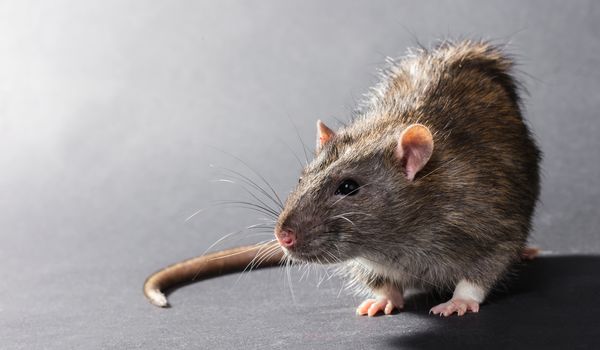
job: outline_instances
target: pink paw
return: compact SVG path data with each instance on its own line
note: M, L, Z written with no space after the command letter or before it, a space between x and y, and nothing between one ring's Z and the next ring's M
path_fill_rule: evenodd
M380 311L389 316L395 308L399 310L403 308L403 304L396 305L391 299L381 297L376 299L368 299L359 305L356 311L357 315L367 315L371 317L375 316Z
M436 315L445 316L449 316L456 312L458 316L462 316L469 311L476 313L479 311L479 303L471 299L454 299L454 298L446 302L438 305L432 308L429 312Z
M540 253L541 250L539 248L531 247L525 247L521 253L521 259L524 260L532 260L536 258Z

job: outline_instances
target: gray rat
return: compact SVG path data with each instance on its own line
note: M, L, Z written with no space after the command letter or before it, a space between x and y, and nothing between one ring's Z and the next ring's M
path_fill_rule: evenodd
M404 306L404 293L409 289L455 291L449 301L433 307L430 312L446 316L477 311L491 289L522 256L532 257L537 251L526 247L533 213L540 191L539 165L541 154L522 118L518 84L512 75L513 61L502 49L487 42L446 42L431 50L422 49L397 61L391 61L382 74L381 82L372 89L351 123L335 132L320 121L317 125L317 146L315 158L303 171L297 186L287 199L275 227L276 242L210 254L176 264L149 277L143 290L152 303L161 307L168 304L160 289L200 276L242 269L264 252L259 263L265 266L277 264L283 258L302 262L335 263L357 288L371 296L356 309L359 315L389 314Z

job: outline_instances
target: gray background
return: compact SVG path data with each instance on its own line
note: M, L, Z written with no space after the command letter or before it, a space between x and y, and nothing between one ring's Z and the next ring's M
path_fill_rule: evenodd
M316 268L300 281L302 273L291 271L291 285L282 269L271 269L223 277L179 289L169 297L174 307L166 310L153 307L141 295L142 282L149 273L169 263L200 254L222 235L258 221L251 211L213 205L215 200L246 198L238 186L211 182L226 174L220 167L232 168L252 177L252 172L226 152L237 156L264 175L282 196L296 183L300 168L294 154L304 156L297 134L312 149L315 122L319 117L333 126L347 118L364 91L376 81L375 73L387 56L399 56L418 41L428 46L445 37L485 38L509 43L509 50L518 57L520 76L531 94L525 98L526 116L545 155L542 200L537 212L532 243L568 258L543 258L524 273L536 281L561 269L566 277L590 271L580 289L567 283L569 301L581 289L597 288L597 258L568 260L570 255L600 253L599 177L600 5L591 1L459 1L437 2L405 1L210 1L0 1L0 347L4 349L78 348L299 348L400 347L415 348L450 345L501 335L536 343L531 334L548 332L564 340L546 327L565 326L563 321L545 325L531 319L533 332L504 327L524 318L529 295L551 298L536 282L523 288L523 296L513 293L483 307L481 314L441 322L425 313L430 301L410 312L372 319L354 317L353 311L359 300L340 290L342 284L336 277L318 284L325 272ZM221 243L216 249L270 238L243 232ZM544 317L565 314L561 290L554 296L552 309L537 309ZM584 347L591 341L583 334L571 333ZM200 208L212 208L186 220ZM561 276L553 285L565 285ZM597 303L585 309L598 310Z

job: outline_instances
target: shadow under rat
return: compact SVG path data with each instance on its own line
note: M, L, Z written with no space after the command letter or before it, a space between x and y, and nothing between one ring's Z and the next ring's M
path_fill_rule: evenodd
M600 270L600 256L572 255L574 256L544 256L518 265L504 284L495 288L479 313L456 317L442 318L429 315L430 328L404 335L387 336L385 342L389 348L408 349L451 349L455 348L498 349L600 349L600 280L597 275ZM442 296L428 294L416 296L407 301L405 308L401 313L419 314L426 318L430 305L438 300L442 300Z

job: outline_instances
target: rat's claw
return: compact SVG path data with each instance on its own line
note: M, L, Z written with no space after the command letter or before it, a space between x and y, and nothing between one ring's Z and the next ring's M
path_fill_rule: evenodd
M363 302L359 306L356 311L357 315L367 315L371 318L381 311L386 315L390 315L394 309L401 309L404 305L395 305L390 299L381 297L377 299L368 299Z
M458 316L462 316L466 313L470 311L476 313L479 311L479 303L471 299L452 299L447 302L438 305L434 307L429 312L436 315L445 316L449 316L456 312Z

